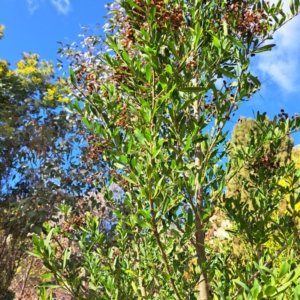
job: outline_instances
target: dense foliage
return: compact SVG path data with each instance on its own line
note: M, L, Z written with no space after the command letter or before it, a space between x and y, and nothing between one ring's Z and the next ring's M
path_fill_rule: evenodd
M70 106L79 114L94 137L91 144L91 155L108 167L103 179L99 182L104 198L114 206L115 222L111 236L99 228L99 220L89 213L78 220L69 219L69 224L75 230L67 231L61 226L47 226L49 233L46 239L33 236L35 247L34 255L42 258L56 284L66 289L77 299L261 299L265 298L290 299L299 295L298 238L298 217L294 206L299 202L296 191L299 175L293 162L278 163L278 156L265 154L280 152L284 144L284 151L291 151L288 135L299 128L300 119L284 117L268 120L265 114L258 114L255 123L259 130L252 130L244 144L228 143L224 127L235 111L259 89L261 83L249 70L251 57L272 49L273 45L267 43L277 29L298 13L299 5L297 1L291 3L292 15L286 16L282 11L280 2L273 5L258 1L225 1L211 2L201 1L123 0L110 6L111 17L105 28L107 34L105 41L98 37L87 37L84 42L86 53L70 48L62 50L71 60L70 79L75 99ZM81 251L76 253L77 261L70 260L71 248L66 248L62 257L56 257L53 237L64 236L71 241L78 242ZM248 191L246 202L239 193L232 195L226 191L229 183L247 166L255 166L255 171L239 182L240 188ZM229 242L224 242L212 230L219 215L227 225L225 235ZM127 209L125 213L119 209L110 188L112 182L122 189L121 202ZM289 213L277 214L278 206L285 197L289 197ZM259 163L265 155L269 164ZM290 180L290 185L279 184L283 180ZM61 207L67 217L69 212L67 207ZM46 299L46 289L41 288L41 292ZM230 153L235 155L227 160ZM84 109L80 104L84 100Z
M269 120L264 113L257 113L256 120L244 120L237 125L231 142L225 127L233 115L260 87L260 81L249 69L252 57L273 48L268 42L276 31L299 12L299 1L291 2L291 15L283 14L281 1L271 5L263 1L141 0L121 0L108 6L110 16L105 26L106 38L87 36L79 47L68 46L59 51L71 62L69 88L49 79L53 74L49 64L38 61L37 55L25 54L16 71L9 70L7 62L2 62L1 76L3 91L0 95L6 115L16 116L17 126L6 124L10 118L1 119L0 125L8 129L2 137L6 144L14 142L9 131L20 138L2 151L7 151L6 183L3 194L2 223L13 230L7 233L15 238L32 233L33 249L28 249L33 259L46 270L39 279L45 282L39 286L40 299L51 299L51 288L61 288L75 299L296 299L300 298L299 237L299 162L297 149L292 150L290 135L300 127L300 118L287 116L283 110L278 117ZM100 190L103 196L93 210L92 188ZM72 98L69 104L71 115L61 110L59 103L67 101L66 95ZM78 146L87 131L88 148Z
M230 182L227 187L228 195L234 195L241 194L241 200L246 202L249 197L252 189L248 188L242 188L240 183L246 179L249 180L250 173L253 176L257 176L259 171L263 172L264 169L274 169L285 164L291 160L293 142L289 135L287 135L282 140L280 146L272 149L272 142L264 147L260 152L257 160L253 161L250 165L245 165L234 178ZM264 127L260 127L253 119L246 119L241 117L239 120L232 133L232 142L234 146L230 153L230 158L235 159L237 152L236 148L245 148L249 142L251 138L254 139L259 135L263 133ZM265 119L267 123L271 122L267 119Z

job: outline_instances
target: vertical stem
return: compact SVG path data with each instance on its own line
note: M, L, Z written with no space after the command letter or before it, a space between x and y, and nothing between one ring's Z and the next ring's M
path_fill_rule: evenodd
M141 291L142 297L142 299L147 299L147 295L146 290L143 284L143 280L142 273L140 265L141 261L140 250L140 246L138 242L137 245L137 253L138 269L138 277L139 287ZM140 228L138 228L138 236L140 233Z
M139 278L138 276L139 286L141 291L142 297L143 299L147 299L147 296L145 287L143 285L143 281L142 277L141 270L139 270L139 276L138 274Z
M182 300L182 299L174 281L171 267L170 267L167 256L164 249L164 246L161 240L159 231L156 220L156 213L154 200L152 197L152 174L153 160L152 156L153 142L150 142L150 152L151 156L149 164L151 169L148 175L148 194L151 212L152 218L152 226L153 226L152 230L159 248L161 253L162 259L165 266L167 272L169 276L170 284L178 300ZM155 72L153 69L152 74L152 108L151 125L150 123L151 136L154 136L154 118L155 96Z
M198 258L198 262L201 271L199 287L199 292L197 300L209 300L209 293L206 270L204 266L206 262L205 247L205 233L203 224L202 220L203 202L203 193L202 188L199 183L199 172L201 160L201 148L200 143L197 143L195 150L195 164L197 172L195 179L195 197L196 201L195 205L196 211L195 210L196 231L195 235L196 241L196 250ZM199 113L200 99L194 105L194 114L197 121L199 118Z
M24 291L26 286L30 271L31 270L34 259L33 257L32 257L29 265L26 271L25 276L22 287L20 293L20 299L22 299Z

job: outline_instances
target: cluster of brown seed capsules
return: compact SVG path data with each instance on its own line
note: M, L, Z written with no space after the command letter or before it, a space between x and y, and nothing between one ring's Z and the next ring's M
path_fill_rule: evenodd
M254 34L261 35L263 32L268 30L268 27L271 22L266 13L262 8L256 9L251 8L247 2L232 2L228 7L228 11L224 15L224 19L227 24L232 25L241 36L246 36L249 34Z
M86 224L85 217L82 215L78 216L74 215L68 219L68 222L65 222L62 228L62 233L74 233L75 229L74 230L74 226L84 226Z
M259 157L259 159L254 161L252 164L252 168L257 169L263 168L265 170L269 170L273 169L274 170L279 168L279 161L275 160L274 159L275 153L269 153Z
M105 149L111 146L109 146L110 140L101 140L100 137L94 136L89 136L88 139L89 142L95 143L96 144L89 144L88 149L89 150L87 156L89 158L94 160L98 160L100 159L100 155L104 149ZM101 145L97 144L96 143L101 143Z
M149 5L144 3L139 0L134 0L135 4L141 8L139 9L133 6L132 13L136 16L138 20L138 25L135 21L134 25L129 15L125 18L125 22L128 22L128 26L126 30L125 37L122 42L122 44L126 49L130 44L135 42L134 28L137 28L139 30L143 28L147 30L149 26L147 19L147 15L150 11L151 8L155 7L155 25L157 30L160 31L167 26L171 26L173 32L178 30L182 26L186 25L183 14L183 10L179 7L169 8L166 4L164 0L152 0ZM184 37L182 37L182 41L184 41Z

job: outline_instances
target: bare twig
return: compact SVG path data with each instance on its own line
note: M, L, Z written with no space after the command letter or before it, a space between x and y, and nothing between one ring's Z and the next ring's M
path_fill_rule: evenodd
M19 296L20 294L19 299L22 299L23 295L28 279L30 270L31 270L33 264L34 258L35 257L32 257L29 265L27 269L25 275L25 279L23 276L23 282L21 290Z

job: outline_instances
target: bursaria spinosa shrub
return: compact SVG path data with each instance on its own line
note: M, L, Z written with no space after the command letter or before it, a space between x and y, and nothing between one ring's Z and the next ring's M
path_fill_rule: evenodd
M103 177L94 183L101 188L105 200L112 204L114 219L108 231L99 228L100 220L89 213L73 224L74 232L67 233L59 226L50 229L47 238L34 236L35 250L34 254L42 258L52 277L53 282L69 291L75 299L228 299L298 299L300 274L297 253L299 249L297 220L299 216L294 209L299 200L295 189L300 175L291 161L281 164L271 157L269 167L262 168L258 162L269 146L271 151L279 150L286 137L299 128L299 118L276 118L268 120L265 113L257 113L256 126L260 129L257 134L249 133L250 138L242 144L229 143L225 126L245 101L251 101L251 97L260 87L260 79L249 71L252 57L266 51L271 51L274 46L270 41L275 32L298 13L299 1L292 2L290 14L283 13L280 2L272 4L261 1L139 0L122 0L108 5L108 14L104 38L95 36L83 37L84 50L71 46L60 50L71 60L70 79L74 99L70 105L71 110L80 115L87 129L94 137L90 142L90 157L106 167ZM64 234L70 241L77 241L80 248L76 260L70 259L71 249L66 247L64 256L58 258L53 249L53 237ZM228 194L228 186L244 166L256 165L256 172L238 182L243 190L249 189L246 202L239 193ZM274 220L274 213L285 195L290 197L291 213ZM286 176L296 184L286 186L277 183ZM121 189L117 195L110 190L112 182ZM46 300L46 286L39 288ZM271 239L273 247L265 247ZM228 160L229 153L235 154Z

